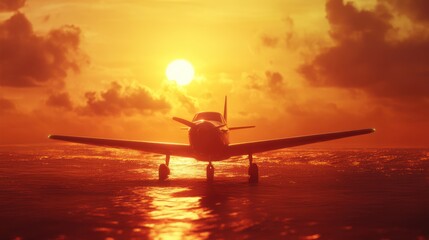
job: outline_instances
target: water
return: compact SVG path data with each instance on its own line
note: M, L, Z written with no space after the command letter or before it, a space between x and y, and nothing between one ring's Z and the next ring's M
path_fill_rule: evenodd
M205 180L205 164L191 159L172 157L170 164L172 175L166 183L160 183L157 179L157 168L164 160L164 156L132 151L62 144L0 147L0 239L220 239L425 239L429 239L429 149L354 149L340 150L318 149L290 149L256 155L254 160L260 167L260 183L254 186L247 183L247 158L241 157L215 163L215 183L207 184Z

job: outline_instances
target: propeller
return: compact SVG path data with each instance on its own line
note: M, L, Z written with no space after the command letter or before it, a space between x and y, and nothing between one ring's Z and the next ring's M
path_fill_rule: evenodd
M173 117L173 121L174 120L187 126L192 128L193 127L197 125L185 119L176 117Z

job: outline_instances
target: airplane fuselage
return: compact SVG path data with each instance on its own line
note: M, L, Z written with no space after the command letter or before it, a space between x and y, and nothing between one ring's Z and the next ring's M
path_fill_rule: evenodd
M189 142L197 160L204 161L217 161L224 160L230 157L227 151L227 148L229 144L229 130L226 124L221 122L210 120L197 120L199 121L194 121L195 127L190 128L188 132Z

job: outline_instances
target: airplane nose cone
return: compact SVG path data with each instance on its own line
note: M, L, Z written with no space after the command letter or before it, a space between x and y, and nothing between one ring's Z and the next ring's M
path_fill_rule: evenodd
M201 122L201 123L197 125L200 127L205 128L214 127L214 124L208 121L203 121L205 122Z
M197 135L202 136L207 136L215 134L216 130L216 129L212 123L208 122L203 122L199 124L195 127L195 128L193 132Z
M216 125L208 121L204 121L199 123L190 129L189 136L191 145L195 150L199 154L206 157L208 159L214 156L222 151L222 147L224 147L219 129Z
M212 131L216 128L214 126L211 122L207 122L206 121L199 123L195 128L196 132L200 132L199 133L203 132L207 133Z
M198 123L196 126L192 127L190 131L191 135L196 135L208 137L213 136L217 134L217 129L213 123L206 121L205 121Z

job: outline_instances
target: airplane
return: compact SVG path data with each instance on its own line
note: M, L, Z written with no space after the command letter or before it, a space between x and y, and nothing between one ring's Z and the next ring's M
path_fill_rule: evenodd
M234 156L247 155L249 163L248 173L249 177L249 183L257 183L259 180L259 170L257 164L253 162L253 154L285 148L349 137L376 132L374 128L363 129L302 136L258 141L238 143L229 143L229 132L241 129L253 128L256 126L245 126L229 127L227 123L227 97L225 96L223 116L220 112L214 112L208 111L196 113L192 121L177 117L173 117L174 120L186 126L188 133L189 144L159 142L137 141L110 139L86 137L58 135L49 135L48 138L57 140L108 147L131 149L141 151L161 154L166 156L165 163L159 165L158 176L160 181L166 180L170 174L169 164L170 160L170 156L176 156L193 158L199 161L209 162L206 168L206 177L209 182L214 181L214 167L212 162L224 160Z

